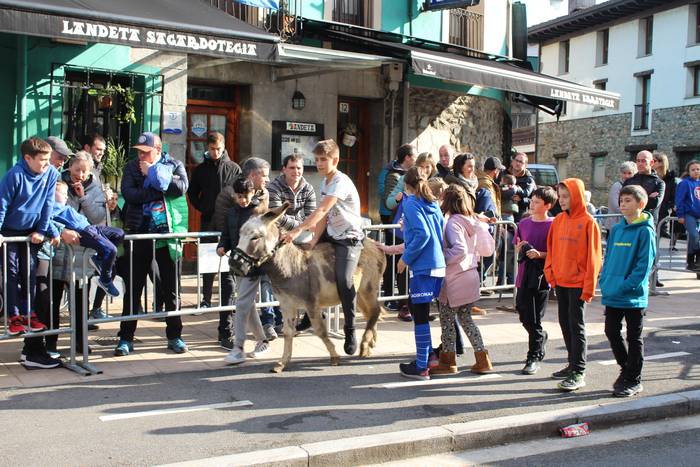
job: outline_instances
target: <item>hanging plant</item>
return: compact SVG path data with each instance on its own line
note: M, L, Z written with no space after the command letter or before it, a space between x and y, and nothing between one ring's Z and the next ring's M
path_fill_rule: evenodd
M104 88L93 88L88 91L88 95L94 96L98 99L98 104L101 109L107 109L112 107L114 100L114 96L118 97L120 105L120 111L114 117L119 123L136 123L135 94L132 89L123 87L119 84L108 83Z

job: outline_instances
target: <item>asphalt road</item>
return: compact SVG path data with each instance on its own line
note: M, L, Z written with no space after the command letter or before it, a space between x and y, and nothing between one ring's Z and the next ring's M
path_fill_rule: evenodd
M0 465L39 465L51 460L51 465L151 465L377 433L610 401L610 387L617 375L617 366L597 363L613 358L606 340L602 336L590 338L587 387L578 393L560 393L548 374L564 366L565 354L562 341L551 341L543 371L531 377L521 375L523 344L494 346L489 349L497 365L496 375L484 380L465 372L459 375L468 379L454 384L449 381L455 377L444 377L438 384L387 388L383 384L409 381L400 377L397 365L408 357L360 359L345 359L340 367L329 367L326 360L297 361L282 375L269 374L270 362L210 371L160 375L41 388L0 391L0 420L17 448L0 450ZM646 341L646 355L685 351L690 355L647 361L644 370L645 396L700 388L700 321L686 326L677 322L668 328L649 329ZM471 366L473 356L461 357L461 367ZM241 401L249 401L253 405L234 406ZM155 410L169 410L174 412L148 413Z

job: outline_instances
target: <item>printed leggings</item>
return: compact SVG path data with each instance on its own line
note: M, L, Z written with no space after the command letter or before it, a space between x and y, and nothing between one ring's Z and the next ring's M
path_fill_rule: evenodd
M480 332L473 319L471 313L472 303L455 308L451 308L448 304L439 303L439 314L442 332L441 339L443 351L448 352L456 352L456 328L454 321L456 316L465 332L474 351L479 352L484 350L484 344Z

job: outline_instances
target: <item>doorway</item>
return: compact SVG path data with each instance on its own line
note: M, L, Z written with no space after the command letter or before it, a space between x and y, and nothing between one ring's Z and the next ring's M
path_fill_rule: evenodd
M352 180L357 188L360 198L362 215L366 215L368 211L368 194L369 188L368 184L369 176L371 130L369 122L369 102L363 99L338 96L338 130L337 139L340 150L339 170L348 175Z

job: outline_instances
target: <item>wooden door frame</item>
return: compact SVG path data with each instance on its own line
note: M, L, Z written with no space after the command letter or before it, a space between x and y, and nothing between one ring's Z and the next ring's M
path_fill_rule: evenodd
M340 110L339 106L340 102L346 102L358 107L358 124L359 136L357 140L358 148L357 188L361 204L361 213L364 215L369 212L369 177L368 173L370 169L370 154L369 154L371 131L369 113L370 104L369 99L339 95L337 99L336 108L336 113L340 115ZM338 126L337 133L337 138L338 144L342 144L342 129Z

